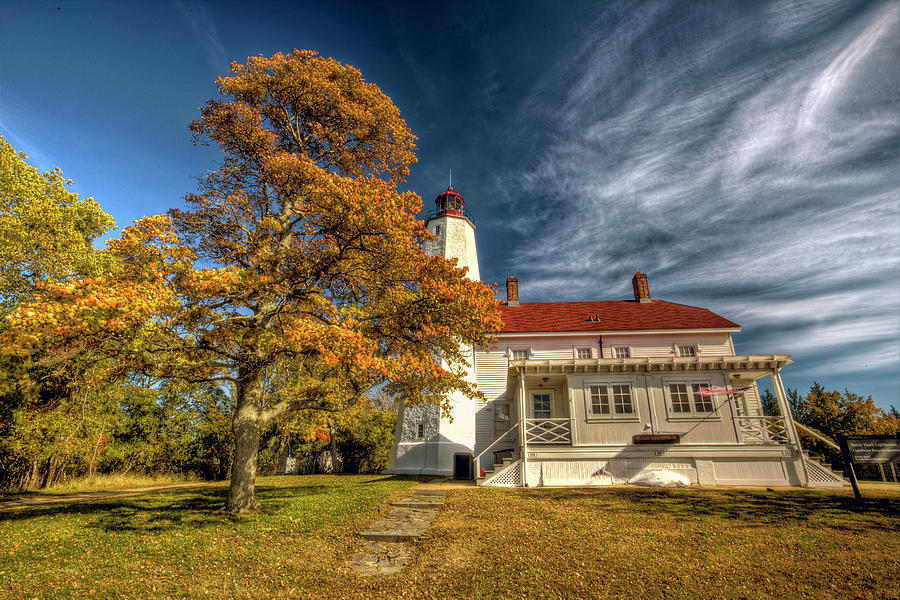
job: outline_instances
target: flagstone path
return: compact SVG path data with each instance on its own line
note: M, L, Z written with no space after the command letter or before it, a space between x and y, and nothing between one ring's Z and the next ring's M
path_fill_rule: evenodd
M412 558L410 544L426 535L427 530L443 506L447 494L447 490L431 489L423 487L415 487L409 496L393 503L389 513L360 534L367 542L365 551L355 555L350 565L362 575L386 574L399 572Z

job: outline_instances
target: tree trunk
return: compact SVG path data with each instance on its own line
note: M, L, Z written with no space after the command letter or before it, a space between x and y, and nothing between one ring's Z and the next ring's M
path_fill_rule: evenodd
M260 436L260 409L259 398L262 387L262 372L245 372L241 370L236 388L236 408L233 423L233 431L235 442L235 447L231 470L231 479L226 506L227 512L240 513L254 510L259 507L255 497L255 479L257 471L258 448Z
M102 431L98 436L96 443L95 443L89 465L89 479L93 479L95 472L95 462L99 447L103 436Z
M49 458L47 464L47 470L45 476L41 485L41 489L45 489L49 488L52 484L54 479L56 468L57 462L57 458L55 454L52 454Z
M24 489L30 490L35 488L37 484L39 471L39 462L37 458L32 459L32 460L30 469L22 487Z
M279 450L278 473L280 475L288 474L288 464L290 457L289 433L283 433L279 438Z
M331 423L329 427L330 441L330 449L332 461L332 473L336 474L341 472L339 461L338 451L335 436L335 429Z

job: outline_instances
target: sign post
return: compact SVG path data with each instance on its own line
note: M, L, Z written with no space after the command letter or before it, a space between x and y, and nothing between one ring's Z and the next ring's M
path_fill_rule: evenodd
M856 501L861 501L862 497L860 491L851 456L848 445L847 440L844 436L840 436L838 441L840 446L843 459L848 471L849 477Z
M867 435L839 436L839 443L844 461L847 466L856 500L862 500L853 464L871 464L882 465L888 463L900 462L900 435L892 436Z

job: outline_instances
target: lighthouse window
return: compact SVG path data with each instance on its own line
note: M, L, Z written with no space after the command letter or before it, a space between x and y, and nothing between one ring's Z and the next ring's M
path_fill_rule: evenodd
M440 225L436 225L434 229L434 235L436 236L440 236L441 232L441 227Z
M417 438L419 439L423 439L424 437L424 424L420 423L419 422L417 429Z

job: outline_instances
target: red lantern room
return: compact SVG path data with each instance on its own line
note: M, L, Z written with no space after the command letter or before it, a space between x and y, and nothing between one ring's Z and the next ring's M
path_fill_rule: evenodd
M446 191L437 196L435 202L436 208L428 213L425 219L427 225L431 220L447 216L451 216L462 217L469 221L470 225L474 228L474 219L472 213L466 209L464 198L450 186Z
M465 200L461 195L453 190L452 186L449 186L447 190L439 195L435 201L436 205L437 217L444 216L445 214L461 216L465 216Z

